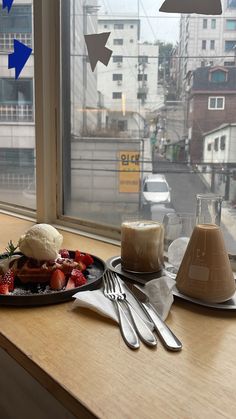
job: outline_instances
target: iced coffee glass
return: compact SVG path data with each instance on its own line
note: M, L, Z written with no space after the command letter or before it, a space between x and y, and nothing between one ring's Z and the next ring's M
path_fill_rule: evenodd
M122 269L130 272L141 273L151 273L160 271L163 266L164 260L164 230L162 224L149 220L128 220L122 222L121 229L121 261Z

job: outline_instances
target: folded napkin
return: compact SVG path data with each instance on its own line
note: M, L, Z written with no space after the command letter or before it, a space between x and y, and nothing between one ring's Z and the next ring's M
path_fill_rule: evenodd
M151 304L155 307L157 311L164 321L167 317L173 301L172 289L175 283L172 279L166 276L161 277L150 281L144 286L140 287L148 296ZM115 304L110 300L104 296L102 288L97 290L79 292L73 295L75 299L72 309L80 307L88 308L102 315L110 318L117 322L118 322L118 316L116 310ZM125 291L127 299L135 308L138 313L148 325L152 328L150 323L142 310L139 306L136 300L125 286Z

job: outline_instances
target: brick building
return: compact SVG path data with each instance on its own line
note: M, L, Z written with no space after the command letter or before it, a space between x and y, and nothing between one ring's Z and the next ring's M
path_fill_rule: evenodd
M194 163L201 162L203 153L203 133L212 130L223 123L235 122L236 96L236 67L220 67L222 66L212 67L209 66L196 69L188 74L188 94L187 117L188 136L190 143L190 160Z

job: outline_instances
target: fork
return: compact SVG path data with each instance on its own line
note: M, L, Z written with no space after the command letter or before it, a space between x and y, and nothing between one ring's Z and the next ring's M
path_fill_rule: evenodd
M138 349L140 346L138 337L134 328L126 315L122 305L121 299L119 293L115 293L114 283L112 278L108 271L103 275L104 292L104 296L108 298L115 303L117 309L119 321L120 328L122 336L126 344L132 349Z
M155 346L157 345L157 341L154 334L151 331L145 322L133 306L128 300L126 296L126 294L123 288L121 281L119 277L116 273L109 271L108 274L110 277L111 281L113 281L115 293L118 295L118 299L119 299L125 303L127 307L134 324L139 337L140 337L143 342L150 346ZM143 310L144 313L146 317L146 314L144 310Z

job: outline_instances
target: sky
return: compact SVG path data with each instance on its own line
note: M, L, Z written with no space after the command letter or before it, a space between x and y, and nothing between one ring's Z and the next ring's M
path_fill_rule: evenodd
M99 15L104 13L118 15L129 15L131 14L140 16L141 24L141 42L147 41L152 42L159 40L175 44L178 40L179 32L179 20L180 14L160 13L159 9L165 0L99 0L99 4L101 7L99 11Z

